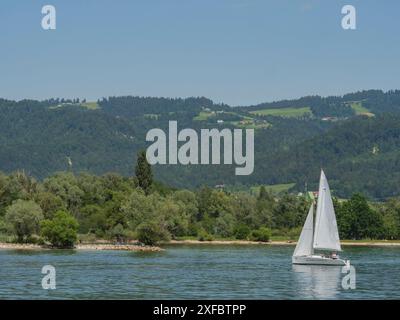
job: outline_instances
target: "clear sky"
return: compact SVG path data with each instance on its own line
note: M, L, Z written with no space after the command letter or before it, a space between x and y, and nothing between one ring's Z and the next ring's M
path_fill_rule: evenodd
M313 94L328 95L345 93L363 89L400 89L400 0L351 0L343 1L329 0L78 0L0 0L0 97L15 99L29 98L78 97L91 100L111 95L163 96L170 97L205 96L217 101L234 105L246 105L286 98L293 98ZM41 28L41 7L47 4L55 5L57 12L57 30L45 31ZM341 26L341 9L344 4L353 4L357 10L357 30L343 30Z

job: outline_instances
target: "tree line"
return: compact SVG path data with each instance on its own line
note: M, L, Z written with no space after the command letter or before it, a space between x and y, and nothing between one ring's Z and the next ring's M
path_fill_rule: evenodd
M190 238L206 241L220 238L265 241L276 238L296 240L302 228L311 201L307 196L287 193L278 196L269 192L262 186L258 193L232 192L204 187L194 191L173 188L153 180L152 167L147 163L144 152L140 152L135 169L135 176L125 177L114 173L110 173L99 176L83 173L76 175L70 172L61 172L39 181L22 172L15 172L9 175L0 174L0 233L2 238L20 242L31 242L51 245L57 247L72 247L77 241L103 239L121 243L131 240L137 240L145 244L152 245L162 240ZM382 203L369 203L363 195L355 194L349 200L343 201L334 200L341 239L400 239L400 198L394 198Z

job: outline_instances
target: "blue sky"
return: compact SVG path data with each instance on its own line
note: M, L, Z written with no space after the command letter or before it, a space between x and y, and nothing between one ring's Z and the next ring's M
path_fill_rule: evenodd
M300 0L71 0L1 0L0 7L0 97L15 99L61 97L79 97L91 100L111 95L129 95L178 97L203 96L233 105L246 105L286 98L293 98L311 94L336 95L363 89L377 88L386 90L400 88L400 37L400 2L396 0L350 0L346 1ZM357 10L357 30L347 32L341 28L341 9L344 4L353 4ZM47 4L53 4L57 10L57 31L44 31L41 27L41 7Z

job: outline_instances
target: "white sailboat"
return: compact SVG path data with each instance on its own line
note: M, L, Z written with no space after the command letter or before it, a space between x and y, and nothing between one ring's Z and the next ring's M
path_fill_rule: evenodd
M336 252L341 251L341 247L333 204L329 187L326 177L322 169L321 172L317 207L315 228L313 224L313 203L311 206L294 252L292 258L292 264L322 265L329 265L342 266L351 264L349 260L340 259ZM321 253L319 254L314 252L316 250L328 251L332 254L328 255Z

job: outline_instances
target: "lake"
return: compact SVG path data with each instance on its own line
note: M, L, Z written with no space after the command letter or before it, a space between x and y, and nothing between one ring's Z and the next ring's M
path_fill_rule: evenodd
M64 251L60 250L38 251L0 250L0 299L400 299L400 247L345 247L344 258L349 258L356 271L356 289L343 289L341 267L307 266L292 266L291 257L294 246L240 245L202 245L167 245L164 252L92 251ZM56 290L42 290L41 281L44 276L41 272L43 265L53 265L56 269Z

